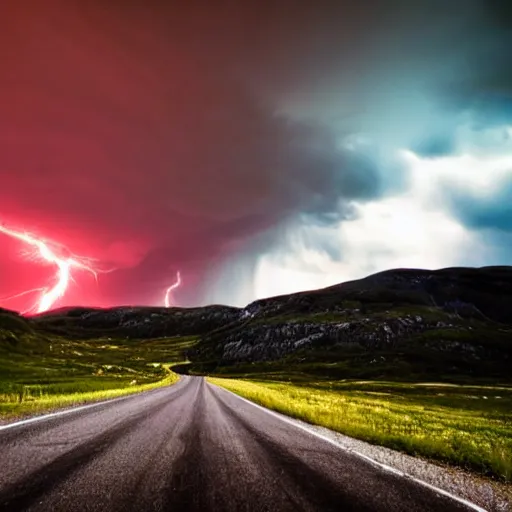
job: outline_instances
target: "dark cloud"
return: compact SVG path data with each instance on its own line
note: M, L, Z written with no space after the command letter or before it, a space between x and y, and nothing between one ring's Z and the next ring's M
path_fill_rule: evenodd
M415 145L412 146L412 151L421 156L432 157L437 157L449 155L454 153L456 149L456 144L454 138L454 134L450 133L437 133L430 137L426 137L421 140Z
M452 210L458 219L465 225L472 229L479 230L485 229L489 230L504 231L512 233L512 178L506 182L501 184L494 193L487 193L481 194L464 192L466 193L461 193L456 190L452 190L450 194L450 202Z
M310 2L117 2L49 0L43 3L8 0L0 8L1 19L9 19L0 36L0 220L44 234L120 270L101 277L99 288L70 295L69 300L101 303L156 302L177 269L181 269L186 283L178 298L183 303L197 303L212 297L208 287L221 264L249 251L264 252L265 245L279 241L280 227L301 218L322 224L345 218L352 202L375 199L404 187L406 173L389 153L389 143L412 131L421 153L440 154L450 151L450 126L443 131L434 121L421 121L430 107L409 94L425 85L451 95L459 82L470 82L459 110L467 109L486 88L506 91L506 78L489 65L481 78L474 67L493 51L502 58L502 40L487 35L496 19L479 1L468 1L464 9L445 1ZM382 136L382 145L347 147L342 141L358 133ZM10 272L1 283L8 292L26 283ZM485 34L484 47L476 53L473 37ZM325 249L336 257L340 250L331 242Z

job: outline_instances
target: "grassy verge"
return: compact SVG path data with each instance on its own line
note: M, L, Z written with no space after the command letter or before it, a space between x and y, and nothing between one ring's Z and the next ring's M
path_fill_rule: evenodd
M71 340L55 337L48 339L19 338L15 345L8 346L0 344L0 419L8 420L65 407L136 393L172 384L180 378L170 368L183 360L183 351L191 347L197 340L192 337L163 338L139 341L105 338L90 340Z
M313 424L321 425L349 436L408 453L451 464L508 482L512 482L512 388L381 382L358 381L349 382L335 381L327 382L295 383L215 378L209 378L210 381L266 407Z
M179 380L179 376L169 369L169 375L165 378L155 382L138 385L130 385L122 387L91 391L77 391L69 393L55 394L48 393L44 386L22 386L17 393L6 393L0 394L0 417L6 419L50 411L55 409L78 405L90 402L100 401L142 392L173 384Z

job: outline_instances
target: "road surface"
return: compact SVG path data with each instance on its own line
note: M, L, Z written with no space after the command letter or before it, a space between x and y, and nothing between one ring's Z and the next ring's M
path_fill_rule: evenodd
M400 476L386 471L315 436L197 377L185 377L173 386L25 424L0 429L0 511L32 510L37 511L238 511L402 511L406 512L439 511L446 512L471 510L466 505Z

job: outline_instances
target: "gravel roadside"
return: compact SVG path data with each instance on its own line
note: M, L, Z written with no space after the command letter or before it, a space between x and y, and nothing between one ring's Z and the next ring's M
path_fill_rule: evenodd
M445 466L387 448L370 444L366 442L352 438L325 428L307 423L296 419L292 419L302 426L334 441L349 451L359 453L376 461L398 470L405 474L423 481L476 504L491 512L512 512L512 485L491 480L465 471L457 468Z

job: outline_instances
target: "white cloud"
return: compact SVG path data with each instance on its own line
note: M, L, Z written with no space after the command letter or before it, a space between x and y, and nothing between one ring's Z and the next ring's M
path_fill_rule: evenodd
M422 196L425 201L430 203L437 197L442 198L442 193L445 188L451 188L476 196L483 197L497 193L504 182L509 181L512 176L512 146L507 154L483 154L479 152L475 154L465 153L459 155L434 158L422 158L409 151L402 151L403 157L412 171L412 185L416 190L415 194Z
M451 195L455 192L472 201L484 200L491 201L498 196L502 186L512 178L512 126L500 126L476 130L466 123L456 128L452 155L431 157L425 157L408 150L383 150L378 153L383 170L382 178L391 181L395 178L394 172L403 172L407 185L393 195L371 201L352 202L348 207L354 213L335 224L327 225L311 224L306 217L298 219L281 232L279 242L263 255L249 254L250 265L240 259L240 266L254 277L241 279L232 261L219 274L219 286L212 287L216 301L242 305L253 299L323 287L353 279L358 279L379 271L402 267L428 268L432 269L453 266L478 266L498 264L510 264L510 251L503 248L510 246L510 239L487 230L478 231L467 227L455 216ZM339 139L340 148L366 154L375 150L375 140L368 134L361 133ZM404 165L385 165L391 161Z
M348 280L359 278L378 271L399 267L434 268L463 265L478 266L492 263L492 255L477 233L469 230L451 216L443 196L443 187L453 186L482 194L491 193L512 170L512 157L506 155L494 156L480 154L476 156L468 154L435 158L422 158L409 151L401 151L401 155L410 173L410 179L407 191L399 195L370 202L353 204L357 214L354 220L343 220L334 229L315 226L302 226L293 230L289 237L294 243L287 243L261 258L256 269L255 282L255 293L257 298L326 286ZM325 238L339 245L341 257L337 262L318 247L306 246L302 241L313 234L315 239Z

